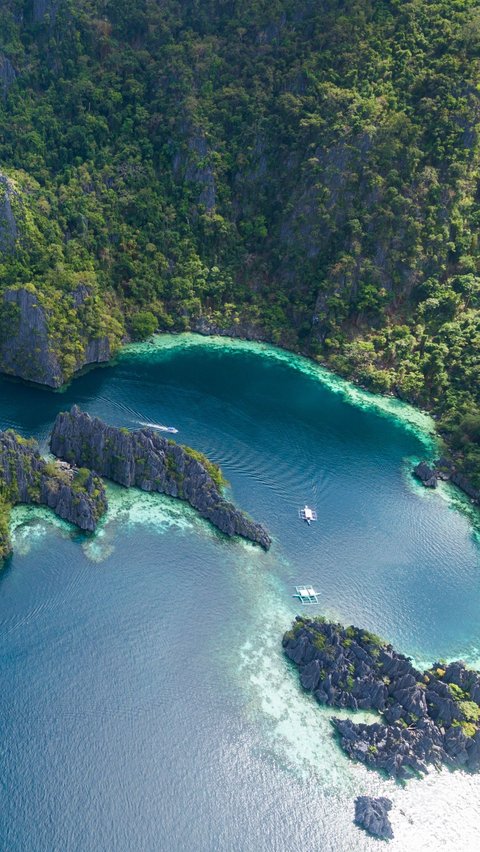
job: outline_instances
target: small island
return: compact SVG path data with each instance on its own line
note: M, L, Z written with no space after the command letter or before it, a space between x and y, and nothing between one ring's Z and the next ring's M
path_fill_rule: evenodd
M369 834L374 837L387 840L393 838L393 833L388 814L393 804L387 798L383 797L376 798L365 796L359 796L355 801L355 823Z
M271 546L271 539L264 527L251 519L222 496L221 490L225 483L219 467L198 451L165 438L153 429L147 428L131 431L127 429L111 426L73 406L70 412L60 413L56 419L51 438L51 449L53 454L76 466L90 468L100 475L126 487L135 486L145 491L161 493L187 501L203 517L228 536L239 536L258 544L266 550Z
M0 560L4 559L13 551L10 536L10 511L15 504L31 504L49 507L61 518L74 524L84 531L93 532L108 507L102 476L127 487L134 486L146 491L154 491L184 500L197 510L199 514L228 536L239 536L258 544L266 550L271 546L271 539L264 527L251 519L223 497L221 491L226 483L219 467L198 451L162 437L152 429L146 428L134 431L110 426L74 407L70 412L57 415L51 438L51 451L58 458L50 461L42 458L37 441L23 437L11 430L0 432Z
M338 708L377 711L380 720L372 724L357 723L350 719L331 718L341 746L348 756L398 779L426 773L429 766L460 768L476 771L480 769L480 673L470 669L461 661L446 663L438 662L425 672L417 671L409 658L395 651L392 646L368 631L352 626L347 627L326 621L323 617L311 618L297 616L292 628L284 635L283 644L286 655L298 666L302 688L312 693L320 704Z
M104 486L100 478L87 469L74 469L66 463L54 461L47 461L41 457L37 441L23 437L11 430L0 432L0 559L5 559L12 551L9 526L11 508L18 503L46 506L52 509L59 517L76 525L82 530L91 532L95 530L98 520L106 512L107 504Z

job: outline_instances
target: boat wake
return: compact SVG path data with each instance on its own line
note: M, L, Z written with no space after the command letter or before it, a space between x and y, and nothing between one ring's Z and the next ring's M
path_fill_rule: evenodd
M177 428L169 426L147 422L139 421L140 425L161 431L175 434L179 431Z

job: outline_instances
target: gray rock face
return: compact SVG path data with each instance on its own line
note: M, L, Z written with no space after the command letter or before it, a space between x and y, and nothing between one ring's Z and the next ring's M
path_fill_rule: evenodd
M384 839L393 839L393 832L388 815L392 805L389 799L382 797L376 798L365 796L359 796L355 801L355 823L372 835L372 836Z
M33 0L33 18L34 22L40 22L48 15L54 20L60 5L61 0Z
M341 747L351 758L403 780L412 774L427 773L429 765L459 767L475 770L480 769L480 722L471 723L476 714L471 702L480 705L480 674L466 668L465 663L458 661L443 667L438 663L425 673L416 670L409 659L367 632L354 627L344 629L341 625L297 617L292 630L285 634L283 642L285 653L298 667L303 688L312 692L319 703L334 707L354 709L377 710L382 720L375 724L356 723L351 719L332 718Z
M94 531L98 521L107 508L104 486L100 479L89 471L78 472L65 466L47 462L40 456L38 446L35 441L22 438L12 431L0 432L0 479L2 499L10 506L19 503L44 505L52 509L60 517L69 521L85 531ZM4 540L0 542L0 554L5 555L9 550L9 542Z
M414 476L422 482L424 486L431 488L436 488L439 479L450 482L455 485L462 491L475 503L480 503L480 490L475 487L463 474L456 470L453 462L446 459L442 458L435 462L435 467L430 467L426 462L422 462L415 467L413 471Z
M476 503L480 503L480 491L472 485L472 483L462 474L456 471L453 471L450 477L450 481L463 491L469 497Z
M155 491L185 500L207 519L228 536L239 535L259 544L265 549L270 548L271 540L264 528L251 520L232 504L224 499L204 463L195 456L193 451L166 439L153 430L146 428L132 432L107 425L99 419L90 417L75 405L70 412L57 415L51 439L51 449L55 455L79 466L92 468L99 474L127 487L134 486L146 491Z
M15 191L13 184L8 178L0 172L0 253L11 253L14 249L17 236L17 227L12 207L12 201ZM1 67L1 58L0 60L0 69Z
M32 381L58 388L63 382L62 370L57 357L50 343L47 318L44 310L35 294L24 288L6 290L3 296L4 302L17 308L10 335L2 343L0 353L0 369L4 372Z
M413 474L427 487L433 488L437 488L437 482L438 478L435 470L429 467L426 462L422 462L414 468Z
M5 101L10 88L16 79L16 72L10 60L4 55L0 53L0 91Z
M183 175L183 180L189 183L196 184L200 190L197 201L198 205L203 205L208 212L212 212L215 208L217 197L216 185L214 171L210 161L211 153L204 132L199 128L190 128L185 125L182 129L187 136L186 149L176 154L173 163L173 168L176 175Z
M14 376L56 388L60 387L65 383L66 378L56 350L50 336L49 319L35 292L31 292L27 287L6 290L2 299L16 310L8 337L0 343L0 370ZM96 340L87 341L83 354L78 358L76 366L77 371L88 364L106 362L111 358L110 344L107 336Z

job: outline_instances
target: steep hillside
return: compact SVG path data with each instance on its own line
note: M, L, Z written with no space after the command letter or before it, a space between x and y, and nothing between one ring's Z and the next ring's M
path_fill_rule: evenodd
M0 37L0 247L5 298L0 312L1 368L56 385L85 363L108 357L126 332L139 339L155 329L218 328L255 334L305 352L376 390L390 391L435 409L460 462L480 486L480 449L478 224L480 219L478 177L480 15L476 0L176 0L5 0ZM35 299L43 317L34 347L41 364L32 371L32 348L24 352Z

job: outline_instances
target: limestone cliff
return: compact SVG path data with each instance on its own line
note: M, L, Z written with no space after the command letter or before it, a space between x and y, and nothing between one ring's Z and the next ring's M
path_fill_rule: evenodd
M42 303L41 297L32 286L9 288L3 294L4 307L10 308L11 320L9 330L0 343L0 370L8 374L55 388L61 387L72 374L88 364L106 362L111 358L112 354L109 338L106 334L94 339L84 339L80 344L71 365L67 366L64 362L64 353L57 343L53 333L51 313ZM74 294L58 294L57 304L63 305L65 315L72 307L72 301L77 310L85 296Z
M16 192L13 182L6 176L0 172L0 255L3 253L11 253L14 248L17 235L17 226L13 210L12 202ZM2 63L1 68L5 67Z
M11 86L16 81L16 71L9 58L0 52L0 92L3 100L5 101Z
M48 462L40 456L38 445L34 440L27 440L11 430L0 432L0 558L5 557L12 550L8 532L8 514L11 507L19 503L43 505L53 509L58 516L73 523L84 531L94 531L99 518L104 514L107 506L104 487L100 478L87 470L75 470L66 465L56 462Z
M75 269L69 267L67 259L57 254L56 262L40 262L30 270L31 278L25 278L25 262L31 252L41 255L42 251L48 252L53 234L62 239L59 229L49 218L50 205L40 185L24 173L11 171L7 174L0 172L0 265L11 264L15 270L13 274L3 274L0 283L0 371L58 389L85 365L109 361L123 336L123 328L116 312L113 297L107 292L101 292L96 273L91 268Z
M50 20L55 20L56 15L60 5L60 0L33 0L33 21L37 23L43 21L49 15Z
M54 454L70 463L91 468L101 475L127 487L134 486L146 491L155 491L185 500L205 518L228 536L239 535L259 544L267 550L272 541L264 528L250 519L221 495L218 480L218 469L202 455L193 450L166 439L153 430L146 428L131 432L126 429L116 428L90 416L74 406L70 413L60 413L55 422L51 440L51 449Z

